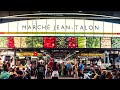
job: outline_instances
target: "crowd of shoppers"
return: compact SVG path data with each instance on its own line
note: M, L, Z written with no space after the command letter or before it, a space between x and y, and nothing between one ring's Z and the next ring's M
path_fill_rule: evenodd
M72 77L76 79L120 79L120 73L119 69L115 68L117 69L109 70L103 70L99 65L98 67L100 68L96 69L95 66L96 66L95 64L91 64L90 68L86 73L85 70L86 66L83 61L80 61L76 63L77 62L73 63L72 63L68 61L69 62L64 62L60 63L56 62L55 61L52 57L48 63L43 62L45 61L44 60L40 60L37 64L37 66L33 65L32 64L30 68L26 67L27 68L22 68L22 69L17 66L13 66L11 67L9 62L4 61L3 66L3 70L2 70L0 75L0 79L31 79L31 77L34 77L34 79L47 79L45 78L50 77L52 79L59 79L59 77Z

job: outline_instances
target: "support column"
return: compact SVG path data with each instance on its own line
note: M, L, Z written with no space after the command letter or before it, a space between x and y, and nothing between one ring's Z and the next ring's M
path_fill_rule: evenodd
M16 49L14 49L14 65L16 65Z

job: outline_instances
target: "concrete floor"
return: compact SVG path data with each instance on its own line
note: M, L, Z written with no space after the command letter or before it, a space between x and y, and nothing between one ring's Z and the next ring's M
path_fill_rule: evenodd
M59 79L78 79L80 78L68 77L59 77ZM47 77L46 79L51 79L51 77ZM30 77L33 79L34 79L34 77Z

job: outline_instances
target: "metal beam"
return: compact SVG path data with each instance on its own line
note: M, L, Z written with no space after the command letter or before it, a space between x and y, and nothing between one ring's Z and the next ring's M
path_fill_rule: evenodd
M63 13L58 11L57 12L47 11L0 11L0 17L9 16L17 15L28 14L32 14L40 12L43 13ZM83 12L81 13L92 14L102 15L115 16L120 17L120 11L71 11L71 13L80 13ZM67 12L65 13L70 13L70 12L65 11Z
M28 14L30 14L38 12L39 11L0 11L0 17L10 16L15 15Z

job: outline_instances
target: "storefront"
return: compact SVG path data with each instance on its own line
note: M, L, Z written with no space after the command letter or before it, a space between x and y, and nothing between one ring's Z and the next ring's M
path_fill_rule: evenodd
M16 65L21 66L19 65L24 66L27 64L30 65L31 62L35 62L36 63L41 59L39 58L43 56L42 53L37 53L37 55L33 54L36 52L17 52L16 55L17 59L16 57Z
M105 51L108 49L109 49L109 51L116 49L120 49L120 24L116 23L104 22L105 21L92 20L74 19L68 18L70 19L59 19L51 18L53 19L47 18L45 19L37 19L29 20L17 21L6 23L1 23L0 26L0 48L4 48L7 49L9 48L13 50L21 49L22 50L26 48L29 49L33 49L32 53L33 51L34 53L34 49L39 49L39 51L44 50L45 50L52 55L49 55L56 58L64 59L68 54L73 53L77 50L79 51L79 55L72 57L75 58L79 56L82 57L80 58L87 57L88 59L92 58L96 58L100 57L104 59L104 63L107 57L108 62L111 57L106 55ZM21 56L21 54L17 54L17 52L14 52L14 56L22 57L22 59L26 59L26 57L30 57L34 55L31 55L33 54L27 55L24 54L29 54L23 52ZM98 49L100 50L101 49L105 52L99 53L93 53L89 51L88 49L90 48L94 50ZM88 50L86 53L82 53L79 49L81 49L84 51ZM56 51L58 52L52 51L52 52L49 50L64 50L62 51Z

